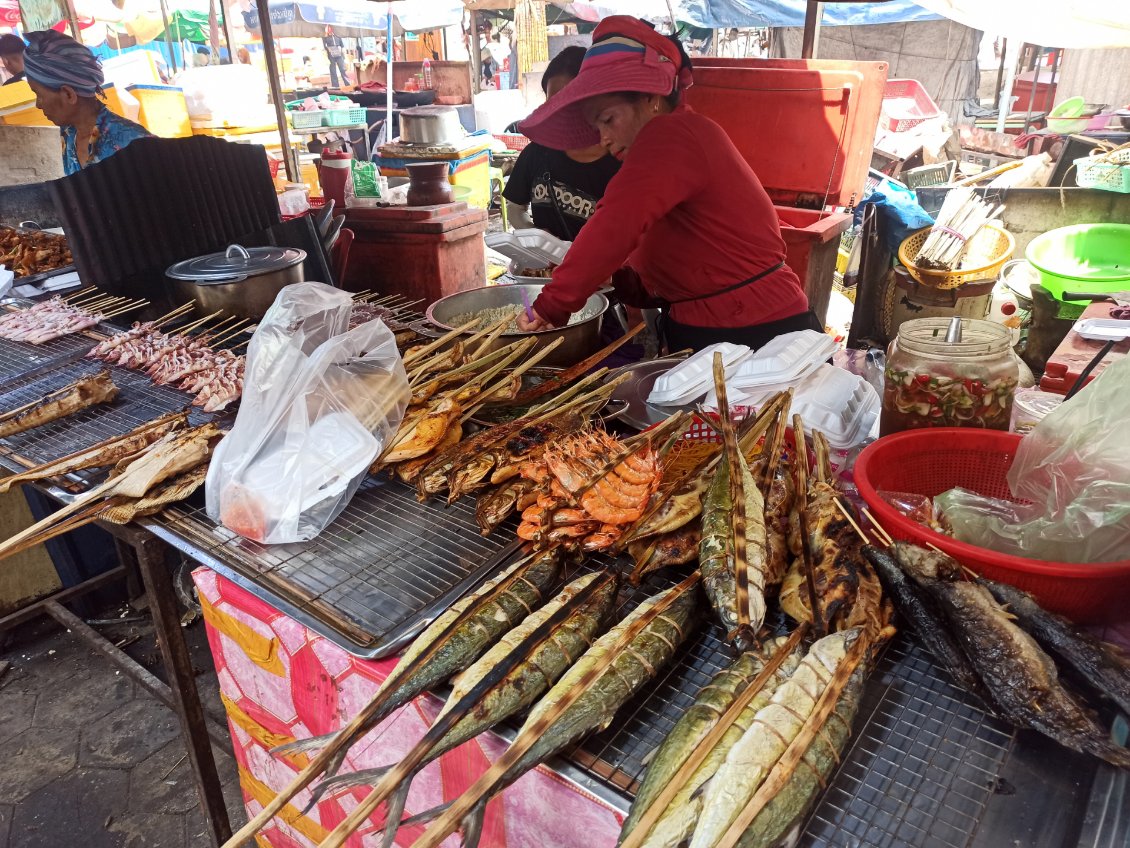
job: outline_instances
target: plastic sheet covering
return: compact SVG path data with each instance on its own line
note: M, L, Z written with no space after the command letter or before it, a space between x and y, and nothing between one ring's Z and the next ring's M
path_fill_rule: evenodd
M378 319L347 331L352 302L349 294L323 284L307 282L288 286L282 290L256 330L248 349L243 397L234 426L216 450L207 478L206 500L209 517L249 539L268 544L306 541L318 535L348 505L372 463L397 431L409 398L408 382L392 332Z
M1130 356L1113 364L1077 396L1047 415L1022 441L1008 476L1010 490L1025 505L983 497L959 488L939 495L934 502L953 526L954 535L963 541L1004 552L1038 559L1068 562L1103 562L1130 559L1130 441L1125 430L1130 417Z

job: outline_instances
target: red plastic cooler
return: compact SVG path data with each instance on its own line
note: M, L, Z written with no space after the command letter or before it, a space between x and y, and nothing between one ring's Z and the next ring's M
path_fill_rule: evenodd
M720 123L757 174L776 205L787 248L788 263L803 280L811 306L821 318L826 312L830 295L839 237L850 225L851 214L828 209L854 206L862 197L887 78L888 63L821 60L775 60L702 58L694 60L694 85L686 92L689 106Z

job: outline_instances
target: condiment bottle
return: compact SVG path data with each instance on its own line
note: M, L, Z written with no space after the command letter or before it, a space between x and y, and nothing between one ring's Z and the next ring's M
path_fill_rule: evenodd
M988 321L969 319L923 318L904 322L889 348L884 376L884 390L880 431L882 435L923 427L977 427L1008 430L1019 373L1011 348L1009 328ZM957 341L946 341L952 320L960 320L960 334L950 334Z

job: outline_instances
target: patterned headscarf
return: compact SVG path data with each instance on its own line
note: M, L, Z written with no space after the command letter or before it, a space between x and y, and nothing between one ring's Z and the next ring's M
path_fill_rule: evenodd
M53 30L26 33L28 44L24 55L25 71L28 78L50 89L57 90L64 86L70 86L78 95L92 97L98 93L104 80L104 74L100 62L90 49L68 36Z

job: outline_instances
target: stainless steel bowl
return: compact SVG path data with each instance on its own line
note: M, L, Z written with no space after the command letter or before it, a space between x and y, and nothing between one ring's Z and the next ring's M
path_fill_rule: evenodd
M601 293L590 296L580 313L581 319L565 327L532 333L503 333L493 346L497 348L529 335L537 337L535 352L561 338L565 342L538 364L547 367L567 367L584 359L600 349L600 332L603 316L609 307L609 301ZM523 306L523 289L531 305L545 286L512 284L478 288L452 294L438 300L428 307L426 314L429 321L444 332L454 328L449 319L463 314L512 305Z

